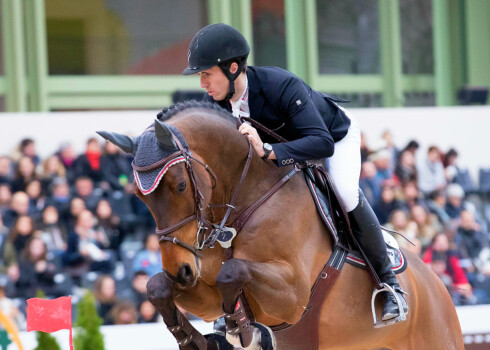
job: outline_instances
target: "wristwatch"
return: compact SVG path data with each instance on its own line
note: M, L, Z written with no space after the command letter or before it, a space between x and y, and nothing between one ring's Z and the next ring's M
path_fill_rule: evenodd
M273 150L272 146L268 143L264 143L263 145L263 149L265 153L264 154L261 158L265 160L268 159L269 156Z

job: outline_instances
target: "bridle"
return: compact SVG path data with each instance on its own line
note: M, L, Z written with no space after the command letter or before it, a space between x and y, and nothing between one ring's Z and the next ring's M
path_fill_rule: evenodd
M248 137L249 148L247 156L240 180L235 189L229 204L211 204L207 207L226 207L227 209L224 216L219 225L211 224L203 215L204 209L203 204L204 197L194 174L193 162L195 162L206 170L212 178L214 183L212 189L216 188L217 180L216 175L208 165L195 158L189 150L183 146L175 134L172 134L179 150L164 158L152 164L142 167L136 166L133 160L132 166L135 171L150 171L158 168L180 157L184 157L186 170L189 178L194 200L194 210L193 214L170 226L164 229L160 229L156 228L155 232L159 239L159 242L169 241L188 250L198 257L203 258L201 251L209 248L213 248L218 236L223 230L227 229L225 225L233 209L235 209L235 203L240 189L248 173L253 153L253 149L252 144ZM295 174L301 170L301 166L296 165L293 170L289 172L275 185L244 211L234 222L232 226L238 233L253 212ZM188 244L176 237L171 237L170 234L192 221L196 221L198 226L196 234L196 242L194 246ZM237 119L238 126L244 121L249 122L269 135L283 142L287 141L286 140L264 126L250 118L246 117L241 117ZM207 230L209 232L206 237Z

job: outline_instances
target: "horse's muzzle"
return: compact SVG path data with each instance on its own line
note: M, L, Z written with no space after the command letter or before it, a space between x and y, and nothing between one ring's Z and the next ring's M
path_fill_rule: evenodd
M179 284L184 287L190 287L194 286L197 280L197 279L191 267L188 263L185 263L180 266L176 280L178 284Z

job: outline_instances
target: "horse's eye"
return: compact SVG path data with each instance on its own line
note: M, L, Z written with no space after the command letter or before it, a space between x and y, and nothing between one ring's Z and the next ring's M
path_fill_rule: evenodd
M177 187L177 191L180 192L184 192L187 186L186 182L184 181L185 182L181 182Z

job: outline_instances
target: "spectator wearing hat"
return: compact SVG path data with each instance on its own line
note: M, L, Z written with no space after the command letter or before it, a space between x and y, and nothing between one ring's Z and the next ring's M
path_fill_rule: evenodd
M393 176L394 172L391 168L391 154L389 150L385 149L382 149L372 154L368 158L368 160L372 161L376 167L377 171L377 177L381 180L383 184L388 183L393 183Z
M431 146L428 150L426 159L417 164L417 170L418 186L421 191L426 195L435 190L444 188L446 185L446 181L444 173L444 169L443 165L441 161L441 154L439 150L436 146Z
M446 188L447 200L446 204L445 209L447 213L451 219L459 219L460 215L463 210L472 210L474 213L474 207L469 203L464 201L465 193L462 187L458 184L451 184Z

